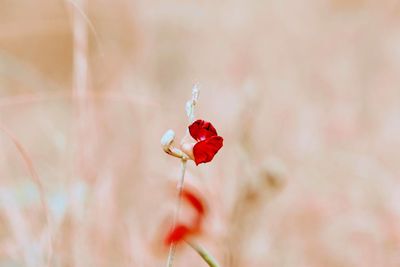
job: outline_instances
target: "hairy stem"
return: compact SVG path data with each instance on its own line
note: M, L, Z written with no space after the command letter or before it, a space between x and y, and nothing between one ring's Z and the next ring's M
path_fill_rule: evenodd
M184 184L184 180L185 176L187 159L183 158L181 161L181 175L180 180L178 184L178 196L176 209L173 224L173 228L175 228L179 215L181 203L181 198ZM176 243L171 243L168 256L167 263L167 267L172 267L174 259L176 247Z

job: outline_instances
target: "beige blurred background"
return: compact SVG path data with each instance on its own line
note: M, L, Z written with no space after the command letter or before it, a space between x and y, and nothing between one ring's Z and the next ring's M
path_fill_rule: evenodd
M191 162L188 167L187 183L196 187L207 200L209 210L202 234L196 237L225 267L282 267L390 267L400 266L400 2L393 0L317 0L147 1L0 0L0 267L41 266L69 267L134 266L164 266L168 252L161 242L175 205L174 184L179 176L179 160L169 157L161 150L159 139L168 128L174 129L178 139L184 136L188 124L184 108L194 84L198 83L201 90L196 116L213 122L226 144L211 163L197 167ZM205 266L204 262L186 245L178 247L175 266Z

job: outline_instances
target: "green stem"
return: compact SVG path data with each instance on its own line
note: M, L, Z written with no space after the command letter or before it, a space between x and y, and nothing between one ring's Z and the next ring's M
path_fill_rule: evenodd
M186 241L186 243L190 245L202 258L210 267L220 267L220 266L216 260L205 248L198 244L192 242Z

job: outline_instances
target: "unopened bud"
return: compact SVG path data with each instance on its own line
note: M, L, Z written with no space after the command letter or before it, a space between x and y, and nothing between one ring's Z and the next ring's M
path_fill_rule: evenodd
M164 150L168 149L172 144L175 138L175 134L173 130L169 129L162 137L161 140L161 144Z
M173 143L175 138L175 134L173 130L169 130L162 136L161 140L161 144L164 151L168 154L179 158L186 159L187 157L187 155L185 154L179 149L172 146Z

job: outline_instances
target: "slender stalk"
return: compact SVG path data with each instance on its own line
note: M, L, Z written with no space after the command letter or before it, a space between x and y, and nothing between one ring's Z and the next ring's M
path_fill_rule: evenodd
M80 101L80 105L84 106L86 97L88 92L88 60L87 56L88 48L88 41L87 24L84 18L86 17L81 14L85 14L86 4L86 0L76 0L70 2L73 7L72 13L73 17L73 93L76 98Z
M88 102L89 90L89 80L88 43L88 32L85 13L87 6L87 0L72 0L68 2L71 4L72 17L73 45L73 68L72 72L73 86L73 95L76 115L75 136L74 152L75 154L75 168L76 176L80 178L86 178L86 171L89 154L89 143L86 136L88 136L89 110Z
M220 267L220 266L216 260L205 248L198 244L192 242L186 241L186 243L190 245L202 258L210 267Z
M179 215L181 203L181 198L184 185L184 181L186 169L186 164L188 159L185 155L181 160L181 175L180 180L178 184L178 196L175 214L173 224L173 230L176 226ZM189 123L193 122L195 114L195 107L197 103L199 95L199 90L196 84L192 89L192 97L186 104L186 112L188 119ZM172 267L174 259L176 248L176 243L171 243L168 256L167 263L167 267ZM187 128L185 139L189 134L189 130Z
M175 228L179 215L181 203L181 198L184 185L184 180L185 176L187 159L183 158L181 161L181 175L180 180L178 184L178 196L176 209L174 218L173 223L173 228ZM172 267L173 265L174 258L176 249L176 243L171 243L168 256L167 263L167 267Z

